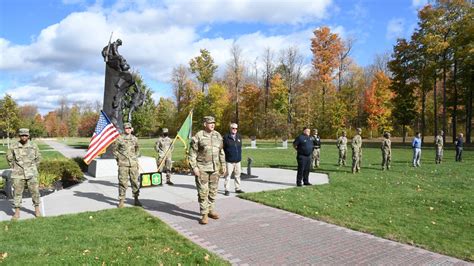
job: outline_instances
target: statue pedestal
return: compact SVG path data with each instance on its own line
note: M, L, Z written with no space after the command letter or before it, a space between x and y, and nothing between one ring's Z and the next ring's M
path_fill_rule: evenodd
M118 176L118 168L117 163L115 159L95 159L89 164L88 171L88 175L98 178L105 177ZM140 168L139 169L140 173L158 172L157 171L156 159L151 157L141 156L143 157L139 157L139 164Z

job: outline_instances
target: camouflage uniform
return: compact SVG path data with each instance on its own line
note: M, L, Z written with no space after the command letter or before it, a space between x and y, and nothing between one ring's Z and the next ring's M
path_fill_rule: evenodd
M23 144L19 141L12 144L6 155L7 162L12 170L11 178L13 183L14 193L14 208L21 208L23 190L24 191L25 183L28 187L32 196L32 200L35 207L38 207L40 203L40 198L38 176L38 169L41 158L39 150L36 144L28 140L27 142ZM29 129L19 129L19 135L29 135Z
M200 130L192 139L188 159L192 170L199 169L199 176L195 176L195 180L198 193L198 200L200 207L200 212L203 217L202 223L207 223L207 215L212 218L218 215L213 215L217 193L219 176L225 172L226 163L225 160L225 154L223 148L223 139L220 133L216 131L208 132L204 130ZM205 117L206 123L215 123L214 117ZM204 222L204 217L206 222Z
M158 154L157 161L157 167L159 167L161 163L161 169L158 169L158 171L167 173L166 174L166 181L168 184L172 184L171 180L172 160L172 152L174 148L172 145L173 140L171 139L167 136L162 136L164 137L159 137L155 144L155 150ZM168 129L163 129L163 133L168 133ZM170 151L167 149L172 149ZM169 152L167 154L166 153L167 151ZM163 162L161 161L166 160ZM165 159L165 153L166 157Z
M389 169L390 169L391 157L391 145L390 134L386 133L384 135L384 140L383 140L381 148L382 152L382 170Z
M360 134L361 130L357 129L357 134L353 137L352 142L352 173L359 172L360 170L362 155L362 138Z
M119 191L119 198L120 202L119 207L121 207L120 204L122 204L125 199L126 193L128 186L128 179L130 179L133 194L136 201L134 205L141 205L137 204L139 193L139 169L138 162L139 152L138 139L131 134L123 134L116 139L114 150L114 155L117 161L118 167ZM132 126L128 123L125 123L123 127Z
M435 162L436 164L440 164L443 158L443 147L444 145L443 140L443 136L441 131L440 134L436 136L435 141L436 151L436 155Z
M345 167L346 163L347 145L347 138L345 135L338 137L337 143L336 145L339 151L339 158L338 162L339 166L344 165Z

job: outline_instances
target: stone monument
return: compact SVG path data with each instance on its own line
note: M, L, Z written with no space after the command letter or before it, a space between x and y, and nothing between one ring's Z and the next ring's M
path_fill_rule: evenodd
M122 44L122 39L118 39L114 42L110 43L102 49L102 54L105 64L105 80L104 89L103 110L117 129L123 133L124 113L126 109L128 112L126 121L132 123L132 114L135 109L143 104L145 97L144 93L135 81L134 77L130 71L130 66L124 57L119 53L118 49ZM100 158L113 158L112 149L110 145L106 152Z
M122 44L122 39L117 39L114 43L109 40L109 44L102 49L102 54L105 64L105 80L104 89L103 110L111 121L120 132L123 132L123 127L124 121L129 122L133 125L132 114L134 110L142 105L145 99L145 94L135 81L134 75L130 72L130 66L124 57L119 53L118 49ZM92 161L88 168L88 173L95 177L101 177L116 176L118 172L118 167L113 155L113 145L110 145L100 159L96 159ZM154 158L143 156L139 158L140 169L140 173L157 172L156 162Z

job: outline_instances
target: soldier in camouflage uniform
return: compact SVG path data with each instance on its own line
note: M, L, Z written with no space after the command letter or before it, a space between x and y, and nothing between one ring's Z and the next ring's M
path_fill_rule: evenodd
M120 208L124 207L124 204L126 195L126 191L128 187L128 181L130 178L130 181L134 198L134 206L142 206L138 199L139 193L139 167L138 162L139 152L138 139L131 134L133 130L131 123L124 123L124 129L125 133L118 137L115 143L114 152L113 152L118 164L119 193L119 202L118 207Z
M438 134L435 139L436 153L435 162L436 164L440 164L443 158L443 149L444 145L443 138L444 133L441 129L439 132L439 136Z
M320 158L321 140L319 134L318 136L318 131L317 129L313 129L313 134L310 138L313 143L313 149L311 161L312 161L312 167L315 168L315 167L319 168L320 166Z
M352 173L360 172L361 161L362 157L362 139L361 135L362 131L361 128L357 128L357 134L353 137L352 142Z
M37 145L29 140L29 129L25 128L21 128L19 131L20 140L12 144L6 155L7 162L12 170L11 177L13 183L14 193L14 204L15 212L11 220L17 220L20 216L20 209L22 201L22 195L26 184L30 191L35 209L35 216L40 218L41 214L39 208L40 202L40 198L38 176L38 169L41 157Z
M344 165L345 167L346 163L347 146L347 142L346 131L343 131L341 136L338 139L336 145L339 151L339 157L338 164L339 166Z
M198 193L198 200L200 207L200 213L202 216L199 222L201 224L208 224L208 217L214 219L218 219L219 215L215 211L215 201L217 194L219 176L225 176L226 169L225 154L223 148L223 139L220 133L214 130L215 126L215 119L211 116L206 116L204 119L204 130L198 131L191 141L191 148L189 152L188 158L191 168L195 175L195 180Z
M162 137L159 137L155 144L155 150L158 152L157 163L158 168L161 164L161 169L158 169L158 171L166 173L166 184L171 185L175 184L171 181L172 159L172 152L174 148L172 144L173 140L168 137L168 129L163 127L162 133L163 133Z
M384 140L383 140L381 148L382 152L382 170L388 170L390 169L391 157L391 145L390 134L389 132L385 132L383 136L384 136Z

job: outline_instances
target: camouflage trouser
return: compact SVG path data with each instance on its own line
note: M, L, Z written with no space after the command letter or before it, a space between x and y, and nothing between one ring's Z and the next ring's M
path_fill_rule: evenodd
M171 158L167 158L161 167L162 168L157 170L160 172L166 173L166 181L169 182L171 181L171 174L172 164L172 160ZM157 158L157 167L159 167L162 161L161 161L162 159L161 158Z
M130 180L132 190L134 197L138 197L139 193L139 182L138 180L139 176L139 172L138 165L136 166L129 167L125 166L119 166L118 168L119 190L119 199L125 199L126 193L126 191L128 187L128 180Z
M14 178L12 179L14 191L14 206L15 208L19 208L21 207L23 191L24 191L25 185L27 185L30 192L32 196L33 205L36 206L34 207L39 206L40 202L39 183L37 178L35 177L28 179Z
M382 150L382 170L389 169L390 169L391 157L391 153L388 151L386 151Z
M315 167L319 167L320 165L320 150L318 147L317 149L313 149L312 156L312 165L313 169Z
M359 172L361 167L362 153L362 151L360 150L356 150L352 149L352 172Z
M436 155L435 162L439 164L439 162L440 164L443 158L443 147L436 147Z
M201 215L205 215L214 210L215 206L215 200L217 196L218 183L219 179L219 172L206 172L200 171L200 176L195 178L198 195L198 200L200 207L200 211Z
M339 149L339 158L338 162L339 166L344 165L345 167L346 163L346 158L347 150L345 149Z

